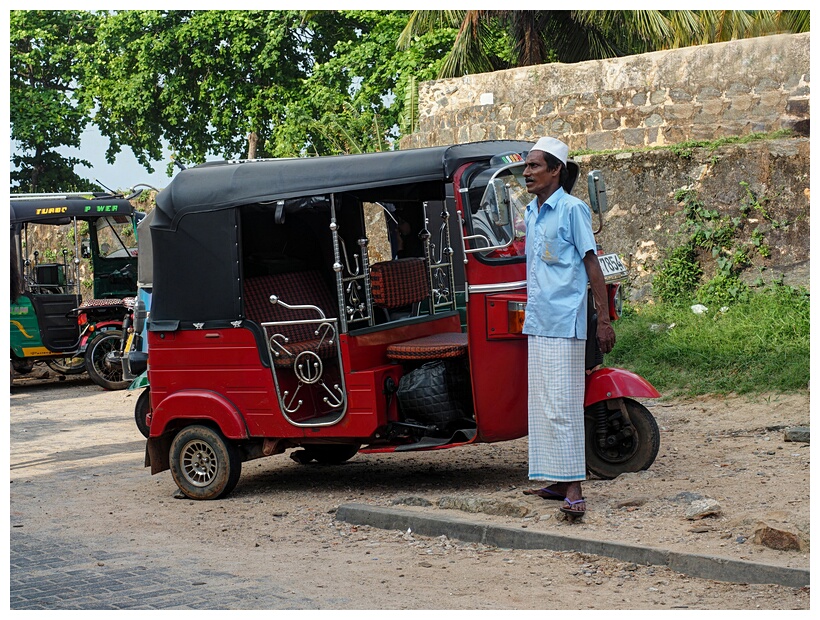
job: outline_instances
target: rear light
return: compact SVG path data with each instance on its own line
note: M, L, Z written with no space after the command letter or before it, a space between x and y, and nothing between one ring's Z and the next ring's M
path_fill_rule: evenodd
M88 318L86 314L82 313L78 315L78 324L79 326L83 326L88 323Z
M523 332L523 328L525 316L526 302L521 302L507 301L508 311L508 330L510 334L520 334Z

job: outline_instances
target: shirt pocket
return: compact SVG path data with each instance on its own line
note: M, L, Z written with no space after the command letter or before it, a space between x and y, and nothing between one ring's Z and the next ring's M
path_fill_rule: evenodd
M541 238L538 255L545 264L552 265L556 265L562 263L562 258L566 256L566 251L570 244L569 241L562 236L559 230L558 234L552 235L546 235Z

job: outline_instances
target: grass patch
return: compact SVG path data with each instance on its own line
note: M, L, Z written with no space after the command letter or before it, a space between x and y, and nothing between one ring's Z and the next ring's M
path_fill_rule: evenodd
M693 396L710 393L724 394L733 393L791 392L807 389L810 371L809 296L807 290L778 285L773 285L764 291L753 294L746 301L729 305L724 313L717 307L709 307L707 314L697 315L688 307L665 303L649 304L627 309L621 319L614 323L617 339L616 347L606 358L606 365L627 368L646 378L665 396Z

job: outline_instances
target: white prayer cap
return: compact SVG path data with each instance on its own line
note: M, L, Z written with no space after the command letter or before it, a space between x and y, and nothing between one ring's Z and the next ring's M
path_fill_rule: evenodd
M566 167L568 155L568 146L560 140L550 137L541 137L536 143L532 150L539 150L548 153L558 158Z

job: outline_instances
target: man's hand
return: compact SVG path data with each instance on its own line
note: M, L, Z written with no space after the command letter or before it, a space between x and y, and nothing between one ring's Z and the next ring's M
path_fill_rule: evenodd
M615 345L615 334L610 322L608 302L604 277L596 254L591 250L586 253L583 260L589 280L598 317L597 326L597 337L600 350L604 353L610 352Z
M597 329L597 337L600 350L604 353L609 353L614 346L616 339L614 331L609 320L605 322L600 320L600 309L599 311L599 317Z

